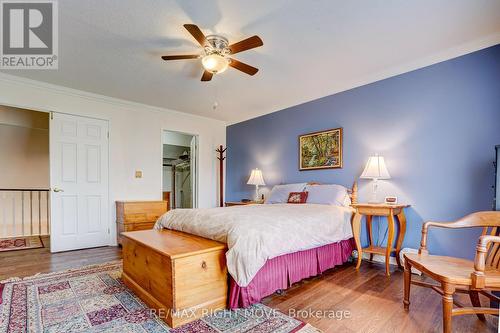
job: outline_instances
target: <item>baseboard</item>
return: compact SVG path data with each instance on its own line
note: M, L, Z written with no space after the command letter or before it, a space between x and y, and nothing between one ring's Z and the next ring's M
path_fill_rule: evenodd
M385 256L381 255L373 254L373 259L374 260L370 261L370 253L363 253L362 259L366 261L373 262L381 263L385 264ZM390 256L389 260L389 264L392 265L396 266L398 265L395 257ZM413 267L412 268L411 270L412 274L422 275L422 273ZM355 249L353 252L353 258L356 259L357 257L357 252ZM402 264L404 267L404 260L402 260Z
M386 264L385 263L385 257L381 255L378 255L374 254L372 262L377 262ZM389 264L392 265L396 265L397 267L397 262L395 257L390 257L389 260ZM370 261L370 254L368 253L363 253L363 260ZM411 271L413 273L411 274L422 275L422 273L413 267L412 267Z
M373 262L378 262L386 264L385 263L385 256L376 254L373 254ZM397 263L396 258L391 256L389 259L389 264L392 265L397 265ZM362 259L368 261L370 261L370 253L363 253L363 255ZM352 255L355 260L358 256L358 254L357 250L353 250L353 251Z
M374 253L372 262L378 262L386 264L385 263L385 256L375 254ZM396 258L391 256L389 259L389 264L392 265L397 265L397 263ZM370 254L368 253L363 253L363 255L362 259L368 261L370 261Z

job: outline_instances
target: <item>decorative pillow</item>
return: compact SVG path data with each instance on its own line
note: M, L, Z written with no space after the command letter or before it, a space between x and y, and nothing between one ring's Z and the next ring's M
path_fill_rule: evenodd
M269 195L265 203L268 204L287 203L288 198L290 192L300 192L305 190L306 183L297 183L294 184L275 185Z
M334 184L330 184L326 185L307 185L305 191L309 192L308 193L307 203L318 204L334 205L343 206L349 205L350 201L347 189L343 186Z
M296 204L302 204L306 203L308 195L308 192L306 191L302 192L290 192L289 195L287 203Z

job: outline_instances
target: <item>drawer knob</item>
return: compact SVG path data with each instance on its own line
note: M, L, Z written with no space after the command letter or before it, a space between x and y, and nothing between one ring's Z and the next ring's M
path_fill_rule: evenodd
M206 269L207 267L207 265L205 261L203 261L201 265L202 269Z

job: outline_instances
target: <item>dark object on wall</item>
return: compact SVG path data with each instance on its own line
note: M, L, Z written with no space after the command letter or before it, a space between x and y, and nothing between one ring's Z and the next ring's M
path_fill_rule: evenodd
M493 210L500 211L500 145L496 145L495 147L496 153L495 161L494 162L495 174L494 195L493 206ZM499 307L499 303L491 299L490 303L490 307L494 308L498 308ZM494 290L493 294L500 297L500 292Z
M338 128L329 130L310 133L299 136L299 170L313 170L318 169L341 168L343 163L342 154L342 128Z
M227 158L223 156L227 149L227 146L225 149L221 144L217 150L216 148L216 152L220 155L217 158L219 161L220 166L219 167L220 174L219 175L219 193L220 207L224 207L223 192L223 188L224 190L223 183L223 178L224 172L223 174L224 163L223 161Z
M493 209L499 212L500 208L500 145L495 146L496 152L496 156L494 164L495 170L495 183L494 187L495 191L493 205Z

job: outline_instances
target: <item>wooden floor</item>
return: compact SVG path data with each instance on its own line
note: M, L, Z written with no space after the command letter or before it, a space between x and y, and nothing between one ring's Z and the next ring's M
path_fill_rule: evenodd
M288 314L293 310L301 317L311 311L320 310L325 317L314 314L299 318L326 332L441 332L441 296L431 290L412 286L410 312L405 314L402 304L402 292L403 274L395 268L390 278L385 277L383 265L363 262L359 273L349 264L331 270L318 277L308 279L294 286L282 295L273 295L263 300L264 304ZM0 280L15 276L20 277L29 276L41 272L50 272L113 261L121 258L121 250L116 247L107 247L51 254L47 247L42 249L25 250L0 253ZM487 323L480 322L476 316L463 316L453 318L454 332L498 332L498 317L487 316ZM337 319L327 318L335 314L337 318L347 311L348 318ZM461 301L467 304L469 299L465 298ZM48 239L44 239L44 243L48 246Z
M45 248L12 251L0 253L0 281L12 277L24 277L33 275L39 273L45 273L64 270L89 265L103 263L121 259L121 250L117 247L105 247L57 253L51 254L49 250L50 246L50 242L48 237L42 237Z
M441 296L432 290L427 288L412 286L410 312L406 313L403 309L403 272L394 267L389 278L385 277L385 266L377 263L363 262L359 272L354 269L354 265L346 265L329 270L320 276L303 281L289 289L282 296L272 295L261 302L273 308L278 309L286 314L292 309L298 310L330 310L349 311L351 318L339 320L312 317L303 320L326 332L442 332L442 317ZM453 332L498 332L498 317L487 316L487 322L483 323L475 316L462 316L453 318ZM471 304L466 295L457 295L463 304ZM488 304L486 300L481 299L484 305Z

